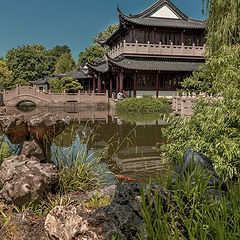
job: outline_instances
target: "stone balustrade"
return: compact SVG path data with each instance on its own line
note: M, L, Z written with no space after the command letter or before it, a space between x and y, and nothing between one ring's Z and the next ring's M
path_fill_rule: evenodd
M215 97L214 98L212 94L201 93L198 95L195 93L190 94L188 93L183 93L181 97L178 92L176 95L177 96L173 96L172 101L172 110L174 114L189 116L192 116L194 112L192 107L195 100L199 98L200 97L213 100L222 99L222 97L221 96Z
M202 57L205 50L205 45L203 46L195 46L195 44L192 45L194 46L185 46L184 44L180 45L165 45L161 44L161 42L158 44L150 44L150 41L146 44L140 43L139 44L137 40L135 43L127 43L124 39L124 42L122 42L111 50L109 53L109 56L114 59L115 58L122 54L145 54L154 55L185 56L191 56Z
M107 93L95 93L94 91L90 92L91 93L87 92L78 91L78 93L66 93L68 92L64 91L61 93L52 93L51 91L47 92L39 91L36 87L24 86L16 86L16 88L11 90L4 91L3 94L3 101L6 106L15 106L19 103L25 100L34 102L37 106L45 106L51 104L58 104L60 105L67 102L88 103L103 103L107 104L108 102L108 91L105 92Z

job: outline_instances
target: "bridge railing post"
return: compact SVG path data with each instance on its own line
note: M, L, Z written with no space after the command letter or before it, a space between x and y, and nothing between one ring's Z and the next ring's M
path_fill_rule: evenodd
M15 96L18 96L19 94L19 85L17 83L16 87Z
M78 95L77 102L81 103L79 102L81 102L81 92L82 91L78 90Z
M49 97L49 101L52 102L52 93L50 89L48 93Z
M107 104L109 99L108 94L108 90L106 90L106 102Z

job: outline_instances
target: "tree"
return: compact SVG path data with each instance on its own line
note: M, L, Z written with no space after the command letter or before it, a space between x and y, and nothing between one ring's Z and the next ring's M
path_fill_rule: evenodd
M55 93L58 93L62 92L62 87L61 80L57 77L55 77L51 79L47 82L49 82L50 90Z
M30 83L23 79L16 79L13 83L11 87L11 88L15 88L17 86L15 85L24 86L30 86Z
M29 45L27 46L19 47L15 49L9 50L6 55L7 64L9 68L12 72L12 80L14 81L17 79L23 79L26 81L33 81L43 77L51 75L55 69L55 59L46 48L40 45Z
M200 100L195 103L194 114L191 118L181 117L175 118L173 122L167 128L163 130L168 143L166 147L165 151L171 160L176 161L182 159L184 150L189 147L193 147L196 150L210 157L217 172L223 179L231 179L234 177L240 178L240 118L239 114L240 110L240 52L239 21L240 7L239 0L209 0L203 1L206 5L206 13L208 17L206 42L207 46L206 55L206 64L201 69L201 71L195 72L192 77L187 79L182 83L185 90L205 91L217 93L221 93L224 98L218 100L208 101Z
M78 65L80 65L87 61L91 63L95 62L93 61L95 60L103 57L109 50L109 48L107 47L103 47L97 43L97 40L107 39L118 27L120 25L116 24L114 25L109 25L105 31L104 29L104 32L97 33L99 34L92 40L93 44L88 48L85 49L85 51L80 52L79 56Z
M111 24L107 27L108 28L103 31L105 32L99 32L97 36L95 38L94 37L92 41L94 42L92 43L97 43L98 40L105 40L115 31L116 31L119 25L120 24L115 24L111 25Z
M203 7L206 6L203 10L207 17L207 26L206 45L207 49L205 54L206 64L201 67L200 71L193 73L193 77L187 78L182 84L184 90L189 91L221 93L226 93L225 96L232 96L236 97L238 87L239 90L239 70L240 64L239 59L240 37L239 25L240 23L240 0L230 0L226 1L222 0L203 0ZM235 93L233 96L228 90L233 91L233 87L235 89ZM231 89L229 86L230 83Z
M82 52L80 52L79 56L78 65L80 65L87 61L91 63L95 62L93 61L95 60L103 57L105 54L104 47L103 49L100 45L96 44L97 45L93 45L88 48L84 49L86 50Z
M57 61L63 54L67 53L71 54L71 50L70 50L69 46L65 45L62 46L56 45L54 48L49 50L50 54L56 58Z
M0 90L2 91L3 89L7 89L11 84L12 71L9 70L7 64L7 62L3 59L1 57L0 62Z
M67 90L65 91L69 93L74 93L79 92L77 91L83 89L83 88L79 82L75 79L71 77L65 77L61 79L62 92L63 90Z
M55 72L58 74L61 74L72 71L75 68L76 64L74 59L72 58L71 53L65 53L63 54L62 54L58 60L55 68Z
M207 30L206 43L208 50L206 56L211 56L224 45L227 46L232 46L240 43L240 26L239 28L240 22L240 0L202 0L203 4L203 11L207 17ZM204 10L204 5L206 7Z

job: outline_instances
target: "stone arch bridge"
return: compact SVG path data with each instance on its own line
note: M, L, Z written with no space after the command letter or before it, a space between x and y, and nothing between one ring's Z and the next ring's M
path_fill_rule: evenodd
M36 104L36 106L42 107L43 106L61 106L65 103L71 103L71 102L91 104L108 104L108 92L104 93L86 92L78 91L78 93L66 93L65 91L61 93L56 93L39 91L36 87L24 86L16 86L16 88L11 90L5 90L2 95L3 95L3 101L5 106L17 106L20 102L25 101L30 101Z

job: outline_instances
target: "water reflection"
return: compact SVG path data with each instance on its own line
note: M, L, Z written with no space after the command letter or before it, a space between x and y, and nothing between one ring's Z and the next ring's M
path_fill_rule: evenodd
M163 164L159 152L153 150L157 143L164 144L164 140L162 136L163 121L160 119L149 118L145 115L142 119L151 119L146 123L122 120L122 118L115 115L114 111L101 107L82 106L71 104L57 109L41 108L37 108L31 112L25 112L26 115L36 115L40 113L47 112L55 113L66 112L74 119L71 125L64 130L55 140L52 145L52 153L57 149L65 155L71 148L73 153L77 152L84 149L90 157L89 160L93 161L104 149L106 154L102 160L102 164L107 166L116 174L120 174L146 182L151 175L152 179L167 177L172 167L168 164Z

